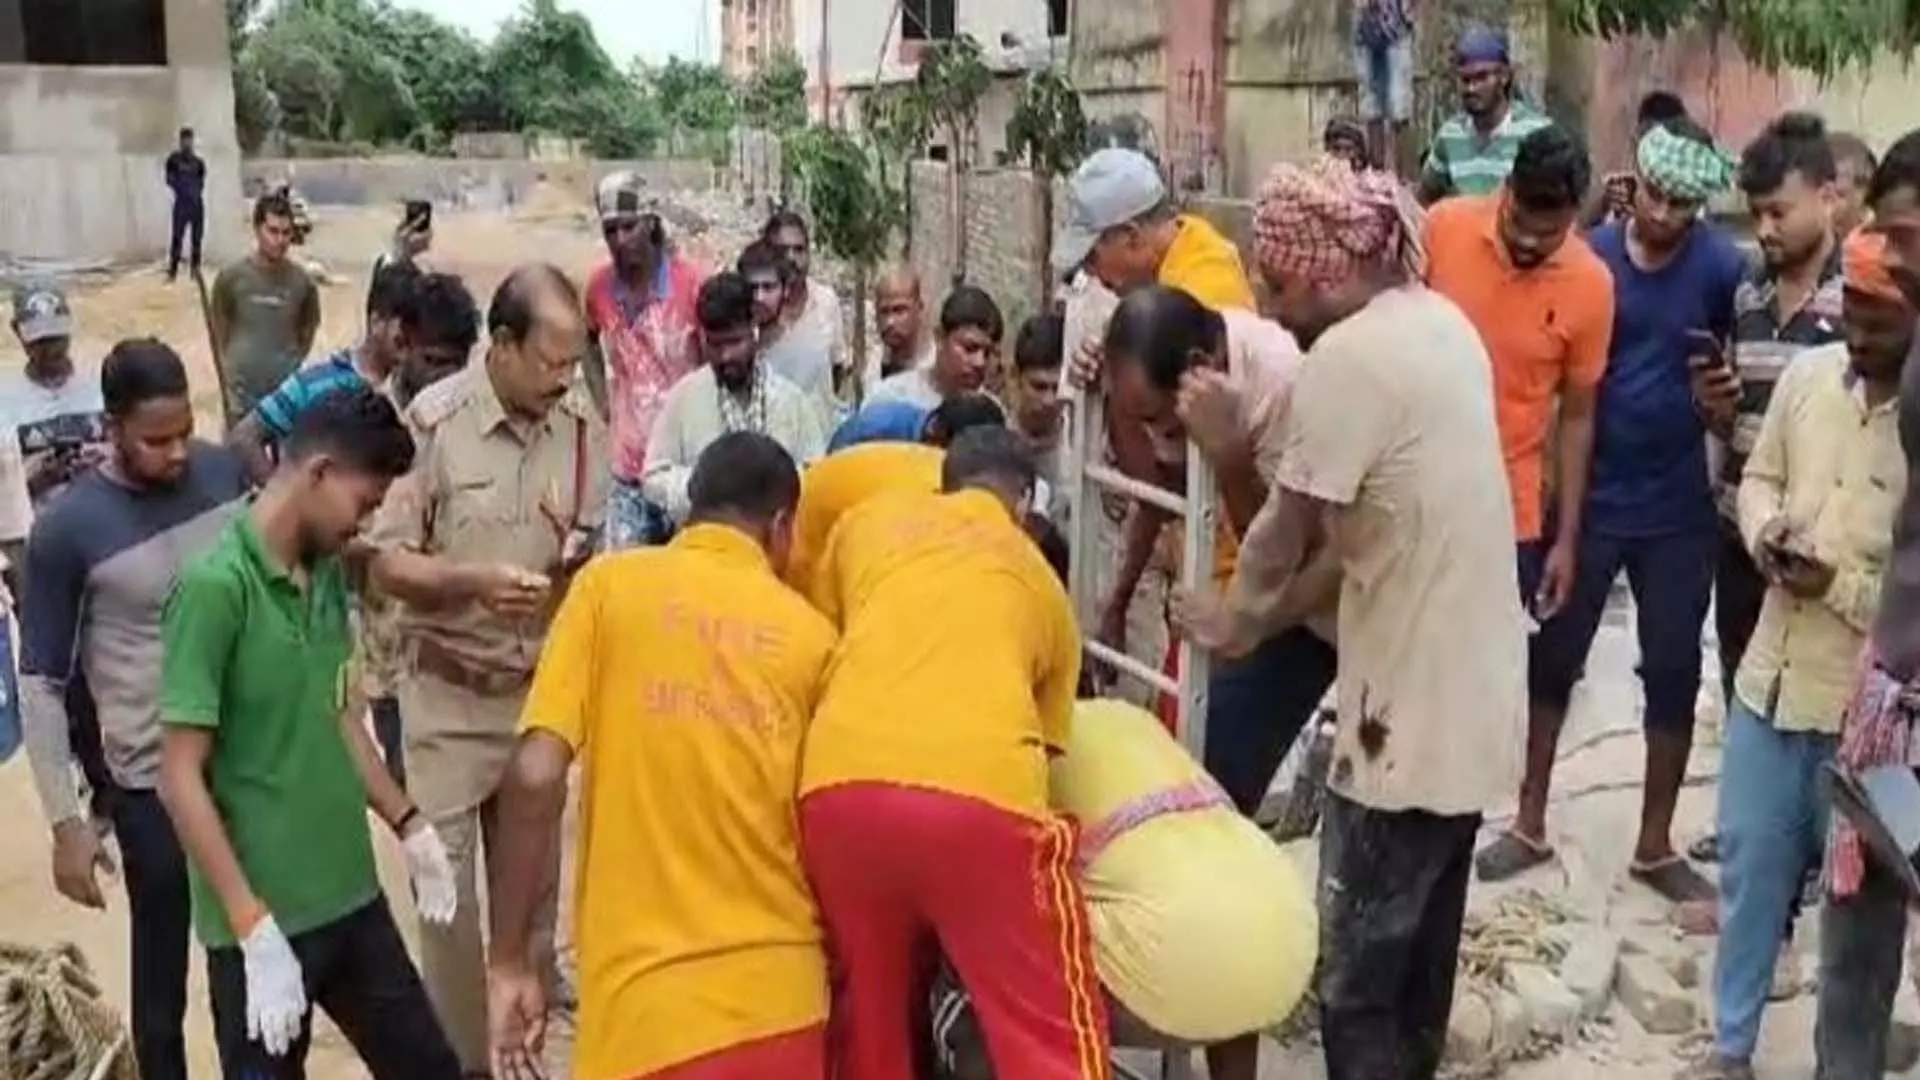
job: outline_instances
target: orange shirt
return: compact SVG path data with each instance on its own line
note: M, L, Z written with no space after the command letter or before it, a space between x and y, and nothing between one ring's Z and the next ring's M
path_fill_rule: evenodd
M1254 312L1256 301L1237 247L1205 219L1192 215L1180 215L1178 233L1163 258L1157 277L1160 285L1184 291L1215 311L1238 310ZM1230 521L1221 512L1216 529L1215 552L1215 580L1221 584L1231 578L1237 555L1237 540Z
M834 453L809 465L802 474L802 491L795 517L793 548L785 575L789 583L804 593L811 592L814 566L825 550L833 528L846 512L877 494L939 491L944 451L921 443L879 442L854 446Z
M1429 285L1459 306L1478 330L1492 360L1497 422L1511 490L1517 537L1523 541L1539 538L1543 528L1544 452L1560 395L1568 388L1591 390L1599 384L1607 363L1614 313L1614 287L1611 272L1581 237L1572 234L1541 266L1514 268L1497 230L1501 195L1457 197L1439 202L1427 213L1425 231Z
M850 782L881 781L953 792L1035 819L1048 816L1048 747L1063 748L1069 733L1080 665L1081 642L1068 597L1040 551L1000 501L989 493L971 490L950 494L902 494L873 499L845 515L815 576L814 603L841 627L842 638L808 736L800 794Z
M835 636L829 623L776 577L760 547L734 529L696 523L665 546L597 557L574 580L549 634L522 719L523 730L550 731L574 748L582 765L575 911L580 987L579 1023L573 1075L582 1080L628 1080L731 1046L819 1024L829 1011L826 960L816 909L798 855L794 805L801 744L832 654Z

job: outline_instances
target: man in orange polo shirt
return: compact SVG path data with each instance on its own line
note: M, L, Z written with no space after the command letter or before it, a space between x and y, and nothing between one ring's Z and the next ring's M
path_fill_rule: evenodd
M1447 199L1430 209L1425 228L1429 286L1461 307L1479 332L1491 358L1497 423L1513 501L1520 589L1536 621L1546 622L1565 605L1574 583L1577 542L1593 446L1597 389L1606 366L1614 316L1613 275L1574 229L1592 177L1587 151L1563 128L1551 125L1527 135L1519 144L1512 171L1498 194ZM1551 856L1544 838L1509 831L1479 855L1482 878L1498 881ZM1545 513L1547 444L1558 413L1554 510Z
M844 984L834 1003L840 1080L902 1080L913 1075L923 1033L913 1019L931 984L938 943L977 1003L997 1080L1104 1080L1109 1074L1107 1025L1077 880L1075 828L1050 812L1048 762L1067 745L1082 649L1068 596L1020 522L1036 476L1031 455L1018 435L1003 428L978 428L955 439L942 466L942 494L901 494L868 501L840 521L815 579L814 603L840 626L842 643L808 735L800 782L800 822L807 869Z
M816 910L802 870L794 821L801 744L834 648L833 627L779 579L801 484L793 460L778 444L758 433L737 432L715 441L700 455L690 482L690 522L668 545L603 556L586 566L569 589L545 646L523 715L521 739L499 796L502 836L492 904L494 937L489 981L494 1075L505 1080L537 1077L546 1003L529 944L538 899L557 885L543 872L560 834L569 768L577 758L583 766L575 915L581 990L573 1075L580 1080L826 1080L827 964Z

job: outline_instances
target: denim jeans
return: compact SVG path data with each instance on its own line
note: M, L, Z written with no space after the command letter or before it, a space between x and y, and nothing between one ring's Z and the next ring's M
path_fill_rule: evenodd
M639 484L615 477L610 489L606 505L602 545L604 551L618 551L638 547L663 545L671 538L676 528L666 510L650 501L643 495Z
M1825 844L1828 810L1821 779L1823 767L1835 754L1837 736L1808 732L1782 732L1736 696L1728 712L1718 799L1717 824L1721 862L1721 932L1713 978L1717 1053L1725 1059L1748 1062L1754 1051L1776 961L1810 862L1818 857Z
M1272 636L1245 657L1217 662L1209 680L1204 766L1244 814L1251 816L1258 810L1278 769L1336 678L1337 656L1335 648L1301 625Z
M187 1002L190 923L190 906L186 860L169 818L156 793L150 790L117 790L110 801L114 828L121 852L130 913L131 971L131 1032L140 1075L147 1080L186 1080L188 1075L183 1025Z

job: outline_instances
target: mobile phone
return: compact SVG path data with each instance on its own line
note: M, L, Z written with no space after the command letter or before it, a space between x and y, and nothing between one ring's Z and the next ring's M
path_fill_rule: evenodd
M433 203L425 200L409 200L405 206L405 225L408 231L416 232L423 231L431 228Z

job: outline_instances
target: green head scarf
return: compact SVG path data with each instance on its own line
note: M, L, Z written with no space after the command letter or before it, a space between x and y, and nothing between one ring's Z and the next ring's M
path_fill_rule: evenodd
M1731 186L1736 168L1734 161L1716 146L1699 142L1672 132L1662 125L1655 125L1642 136L1637 148L1636 159L1639 170L1653 185L1675 198L1692 202L1702 202Z

